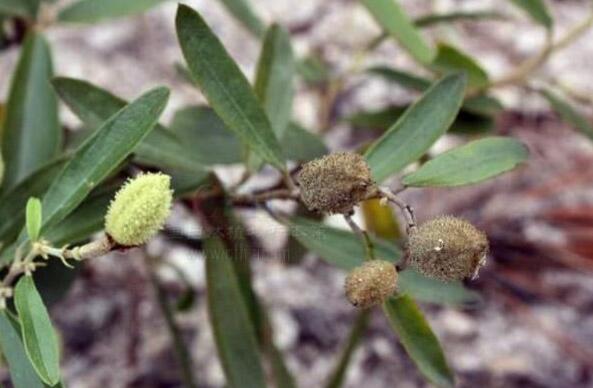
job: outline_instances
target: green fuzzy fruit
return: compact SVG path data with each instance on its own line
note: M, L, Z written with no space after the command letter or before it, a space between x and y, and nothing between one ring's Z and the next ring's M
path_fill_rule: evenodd
M365 309L382 303L397 290L397 272L393 263L383 260L372 260L365 262L360 266L353 269L346 278L345 285L345 290L347 298L354 306Z

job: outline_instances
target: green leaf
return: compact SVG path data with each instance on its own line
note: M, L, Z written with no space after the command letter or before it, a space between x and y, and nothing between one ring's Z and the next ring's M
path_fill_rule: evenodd
M14 187L26 177L47 162L54 158L59 150L62 142L62 130L58 122L57 99L49 83L53 73L50 49L46 41L40 34L31 33L26 38L18 64L12 82L7 105L7 110L3 130L2 154L6 165L3 186L4 192Z
M31 197L28 201L26 207L26 226L28 235L30 241L37 241L39 238L39 234L41 229L42 217L42 208L41 201L37 198Z
M359 237L352 232L327 226L322 223L302 218L293 218L286 222L291 235L307 248L318 255L327 262L341 269L348 271L362 264L365 256L364 248ZM407 293L423 301L435 303L458 305L463 304L474 304L480 300L477 294L464 289L460 282L446 283L424 277L414 270L408 269L400 273L399 280L399 288L402 293ZM401 259L402 253L396 246L382 239L374 238L375 251L377 258L397 262Z
M421 157L439 137L443 135L452 124L461 106L465 88L465 76L458 74L453 74L445 77L437 82L415 103L409 108L393 126L366 151L365 155L375 179L380 182Z
M244 25L244 27L256 37L259 38L264 35L266 28L264 23L253 10L249 0L220 0L227 10L240 22Z
M292 106L294 92L293 80L296 67L289 34L286 30L277 25L272 25L266 33L257 68L254 89L264 108L274 131L278 139L282 139L291 118Z
M60 77L53 80L53 84L62 99L83 122L89 129L94 130L125 106L127 102L96 86L81 80ZM160 125L156 125L155 129L139 144L135 151L137 161L161 168L173 169L196 173L201 172L204 168L202 161L192 150L188 150L174 134Z
M483 11L470 11L466 12L464 11L427 15L417 18L414 22L417 27L430 27L442 23L447 23L469 21L492 20L503 20L506 18L500 13L495 11L485 10Z
M468 87L473 88L482 88L489 84L489 80L488 75L482 67L471 57L454 47L445 43L439 43L437 50L437 54L431 66L436 70L442 73L447 74L458 72L466 72L468 83Z
M405 185L418 187L427 186L457 186L477 183L499 175L514 168L528 158L528 151L522 143L512 138L496 137L491 137L474 141L446 152L425 163L416 171L404 177L402 181Z
M294 161L308 161L322 156L328 153L328 149L320 136L309 131L297 123L292 122L289 125L283 136L281 143L287 158Z
M331 75L330 70L327 63L323 62L323 61L319 56L315 55L310 55L303 58L297 62L297 70L299 74L304 81L309 84L318 84L329 81Z
M235 135L212 109L204 106L192 106L178 110L175 114L172 122L170 126L171 130L186 148L191 151L199 161L205 165L228 164L242 163L243 159L243 151L241 143Z
M398 40L401 45L419 62L425 64L431 63L435 55L434 49L430 47L396 0L362 0L362 3L385 31Z
M61 11L58 16L58 20L62 22L91 23L117 18L123 17L135 14L141 13L157 5L164 3L164 0L128 0L124 1L120 0L81 0L72 4Z
M543 26L548 29L551 29L553 25L553 21L547 8L543 0L511 0L512 3L523 10L530 16L533 21Z
M198 13L185 5L179 5L176 21L178 39L192 75L214 110L222 119L228 127L232 130L263 159L281 170L285 169L284 160L279 143L275 136L270 123L253 90L242 72L226 51L222 44Z
M5 310L0 310L0 349L7 362L12 382L15 388L43 388L44 386L34 369L26 354L19 332L19 328L15 328L11 319Z
M33 280L31 276L23 276L16 285L14 299L16 309L22 325L21 330L26 352L32 364L42 381L51 386L57 384L60 380L60 371L59 348L57 335L51 323L49 315L45 306L36 288Z
M9 16L30 17L35 15L25 1L21 0L0 0L0 14Z
M406 88L418 91L424 91L430 87L431 83L430 79L418 76L408 72L384 66L376 66L369 69L369 73L380 75L386 80L400 85ZM462 109L470 113L485 115L493 115L498 113L504 109L501 103L496 98L483 94L466 98L463 104Z
M358 112L346 118L346 121L352 125L357 129L370 129L384 131L388 130L396 120L398 120L405 111L406 106L389 106L378 110ZM471 113L462 109L449 129L450 133L472 134L486 132L492 130L494 126L494 120L491 116Z
M593 126L590 121L579 112L560 96L549 89L545 89L540 91L540 92L548 101L554 110L559 114L562 119L579 130L593 141Z
M0 241L6 246L15 239L25 223L25 210L26 202L29 197L39 197L43 195L49 187L66 162L66 158L60 158L40 168L29 176L13 189L3 195L0 199Z
M232 262L223 243L216 237L211 237L205 241L206 267L206 274L208 290L208 304L214 336L222 366L227 378L228 387L257 388L266 386L264 375L257 344L255 330L249 316Z
M43 229L60 221L79 205L90 192L95 187L119 165L154 127L168 100L169 92L166 88L156 88L146 93L111 117L84 143L77 150L44 196L42 201L44 210Z
M429 380L437 386L450 387L454 387L454 376L448 365L444 354L439 342L422 313L414 301L409 296L402 296L390 298L383 306L384 312L392 328L397 334L406 351L415 363L422 374Z

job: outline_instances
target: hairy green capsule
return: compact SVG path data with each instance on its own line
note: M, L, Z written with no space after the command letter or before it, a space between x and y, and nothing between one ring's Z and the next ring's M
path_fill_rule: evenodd
M341 152L328 155L304 164L297 177L301 192L301 200L309 210L325 213L340 213L345 214L351 212L358 203L375 195L378 189L372 179L370 169L365 159L359 154L347 152Z
M488 240L485 234L466 221L461 219L449 216L444 216L428 221L420 226L410 234L407 247L408 259L410 265L426 276L445 281L461 280L467 278L476 278L479 268L484 265L489 248Z
M172 200L172 191L170 187L170 176L159 173L151 173L140 175L130 180L116 193L105 218L105 231L116 243L126 246L137 246L145 243L162 228L170 212Z
M396 291L398 274L393 263L383 260L373 260L365 262L360 266L353 269L346 278L345 285L345 291L347 298L354 306L365 309L382 303Z

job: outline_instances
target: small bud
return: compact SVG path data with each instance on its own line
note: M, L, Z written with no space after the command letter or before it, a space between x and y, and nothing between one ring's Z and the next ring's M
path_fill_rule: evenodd
M397 272L393 263L382 260L372 260L365 262L360 266L353 269L346 278L345 285L345 290L347 298L354 306L365 309L380 304L395 292L397 287Z
M301 191L301 200L309 210L314 211L332 213L349 213L360 202L371 197L377 193L377 188L372 179L370 169L364 158L359 154L347 152L343 152L328 155L304 164L297 178Z
M461 280L467 278L475 278L480 267L484 265L489 246L486 235L468 222L459 218L444 216L428 221L420 226L410 234L408 242L408 258L410 265L426 276L444 281Z
M117 193L110 206L105 219L105 229L107 234L117 243L124 246L136 246L146 243L163 225L169 214L172 201L172 191L170 187L170 176L159 173L151 173L149 174L142 174L128 181Z

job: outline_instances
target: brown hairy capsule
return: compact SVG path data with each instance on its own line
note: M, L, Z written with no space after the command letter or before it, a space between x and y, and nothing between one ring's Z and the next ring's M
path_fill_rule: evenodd
M384 301L396 291L397 283L397 272L393 263L383 260L373 260L365 262L360 266L353 269L346 278L345 283L345 291L347 298L354 306L365 309L380 304Z
M480 267L484 265L489 246L486 235L465 220L449 216L444 216L426 222L411 232L408 241L407 251L409 264L425 276L445 281L451 281L476 277Z
M361 155L349 152L341 152L328 155L304 164L297 177L301 192L301 200L310 211L347 214L352 211L354 206L360 202L377 194L378 190L371 177L371 173L368 164Z

